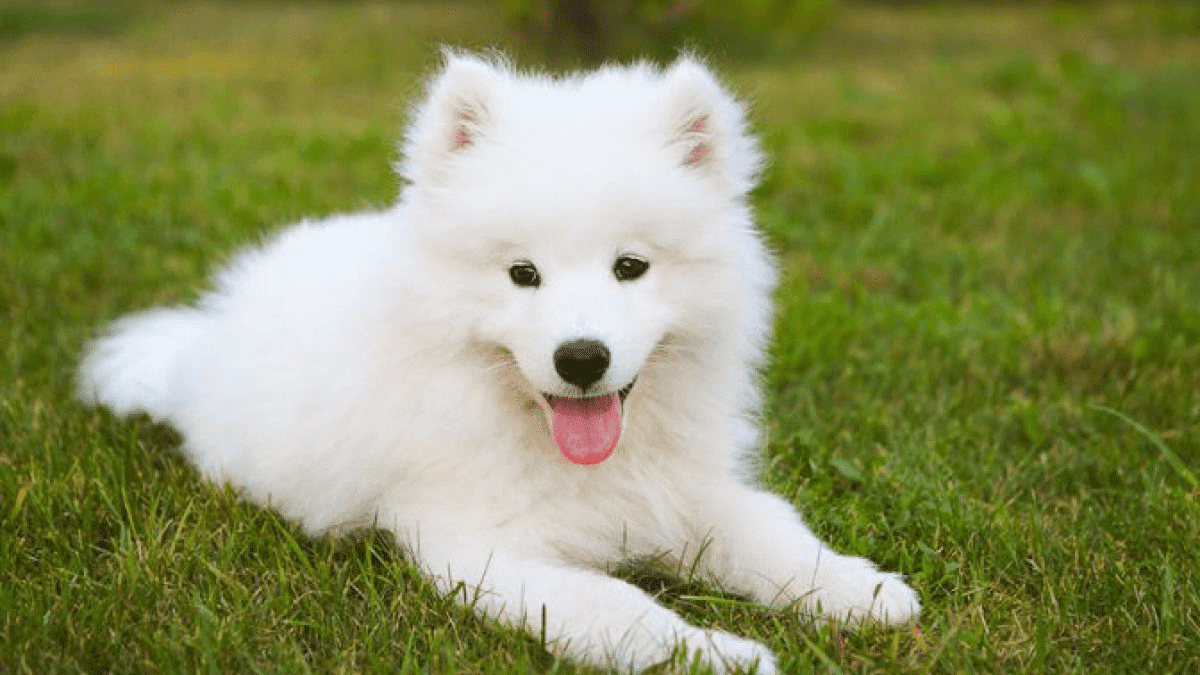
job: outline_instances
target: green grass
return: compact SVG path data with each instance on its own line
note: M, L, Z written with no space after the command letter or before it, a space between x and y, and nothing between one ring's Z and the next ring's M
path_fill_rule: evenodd
M825 34L794 63L736 63L715 52L731 83L755 101L754 117L774 161L755 200L785 270L769 385L768 483L794 501L833 545L908 574L927 606L918 628L844 632L734 601L700 585L628 572L693 621L756 637L776 649L787 672L1200 672L1200 60L1200 13L1193 2L1109 4L845 7ZM487 672L576 670L547 655L536 638L481 620L432 591L383 534L314 542L275 516L203 483L175 451L179 438L144 421L121 423L72 401L72 378L83 343L104 322L130 310L193 298L206 273L236 248L293 219L387 202L397 189L388 167L404 107L434 61L437 41L479 46L509 41L489 5L321 3L172 5L0 2L0 672Z

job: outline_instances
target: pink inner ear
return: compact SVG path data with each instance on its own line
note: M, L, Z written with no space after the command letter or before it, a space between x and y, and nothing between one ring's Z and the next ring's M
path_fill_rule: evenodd
M464 110L458 112L459 125L455 128L455 149L461 149L470 145L473 140L470 129L470 125L476 121L475 116L470 112Z
M696 164L705 161L711 153L711 144L702 140L692 147L685 160L685 164ZM685 130L685 133L694 134L704 134L707 130L708 116L702 116L696 118L689 123Z
M455 149L461 149L469 145L471 141L471 137L467 129L463 126L456 127L455 136Z

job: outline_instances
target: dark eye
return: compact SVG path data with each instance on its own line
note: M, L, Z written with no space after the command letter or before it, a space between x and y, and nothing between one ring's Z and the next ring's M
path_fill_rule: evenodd
M536 267L531 263L527 261L519 261L512 264L508 271L510 278L515 285L519 287L531 287L535 288L540 286L541 280L540 275Z
M617 258L614 264L613 272L618 281L630 281L635 280L645 274L649 267L649 263L642 259L632 256L624 255Z

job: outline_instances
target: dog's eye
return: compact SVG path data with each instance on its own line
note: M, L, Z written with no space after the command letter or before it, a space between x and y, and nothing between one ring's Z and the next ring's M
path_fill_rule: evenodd
M527 261L519 261L512 264L508 271L510 278L515 285L519 287L531 287L535 288L539 286L541 281L540 275L536 267L531 263Z
M618 281L630 281L635 280L645 274L649 267L649 263L642 259L632 256L624 255L617 258L613 268L613 272Z

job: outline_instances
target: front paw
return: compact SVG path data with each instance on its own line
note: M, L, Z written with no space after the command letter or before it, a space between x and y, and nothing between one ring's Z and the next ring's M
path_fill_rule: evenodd
M691 662L698 657L700 661L711 667L714 673L720 674L737 672L752 673L759 675L773 675L777 672L775 656L768 648L757 642L721 631L713 630L701 630L685 641L688 663L678 672L691 672Z
M868 559L839 556L835 560L827 561L818 572L812 594L803 603L831 620L853 623L876 621L891 625L902 624L915 618L920 613L920 603L916 592L904 582L900 574L881 572Z

